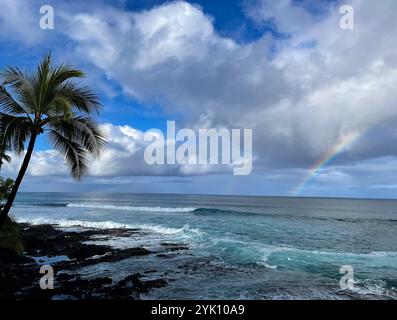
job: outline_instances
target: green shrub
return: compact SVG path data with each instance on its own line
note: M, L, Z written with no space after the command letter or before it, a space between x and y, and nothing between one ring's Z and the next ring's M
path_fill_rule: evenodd
M3 227L0 231L0 248L6 248L14 251L20 255L23 251L22 239L21 238L20 234L19 225L14 221L10 218L7 218L7 219L4 226Z

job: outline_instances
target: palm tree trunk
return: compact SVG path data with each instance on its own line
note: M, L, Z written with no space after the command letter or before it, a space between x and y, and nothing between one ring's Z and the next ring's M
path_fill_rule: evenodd
M14 184L13 188L11 192L3 209L0 213L0 230L1 230L5 222L12 205L14 201L19 188L28 167L33 151L35 143L37 137L37 133L33 132L28 145L27 152L25 156L19 172Z

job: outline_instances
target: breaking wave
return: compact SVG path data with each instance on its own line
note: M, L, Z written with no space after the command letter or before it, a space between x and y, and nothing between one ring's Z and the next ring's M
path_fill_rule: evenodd
M171 212L179 213L188 212L192 212L196 210L196 208L182 207L155 207L133 206L123 206L111 205L91 203L69 203L65 206L73 208L92 208L112 210L136 211L151 212L168 212L173 213Z
M30 219L15 219L20 223L28 223L33 225L48 224L60 227L80 227L90 229L139 229L145 231L150 231L165 235L176 235L185 233L196 234L198 235L202 233L197 229L192 228L191 229L189 225L185 225L181 228L166 227L161 225L139 224L126 224L109 221L93 221L75 220L59 219L37 218Z

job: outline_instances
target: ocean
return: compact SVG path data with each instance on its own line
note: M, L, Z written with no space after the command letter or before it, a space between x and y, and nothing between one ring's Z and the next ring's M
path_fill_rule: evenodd
M121 248L143 246L155 252L162 242L188 244L189 250L172 252L165 256L151 255L130 258L114 263L107 263L86 267L77 271L85 277L111 276L115 280L143 270L153 270L151 277L164 277L169 280L167 286L141 296L142 299L397 299L397 200L387 200L223 196L148 194L40 193L19 194L12 210L12 215L17 221L38 224L47 223L54 224L63 229L77 231L87 228L138 228L144 231L141 235L128 238L92 239L92 243L105 244ZM340 271L342 266L351 266L353 285L346 290L339 283L343 275Z

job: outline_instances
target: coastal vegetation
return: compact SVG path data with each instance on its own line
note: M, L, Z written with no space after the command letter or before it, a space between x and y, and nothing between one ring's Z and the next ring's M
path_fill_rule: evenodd
M0 248L5 248L13 251L18 254L22 254L23 248L18 224L9 217L7 217L4 226L0 232ZM2 210L14 185L14 181L10 178L5 179L2 177L0 177L0 210Z

